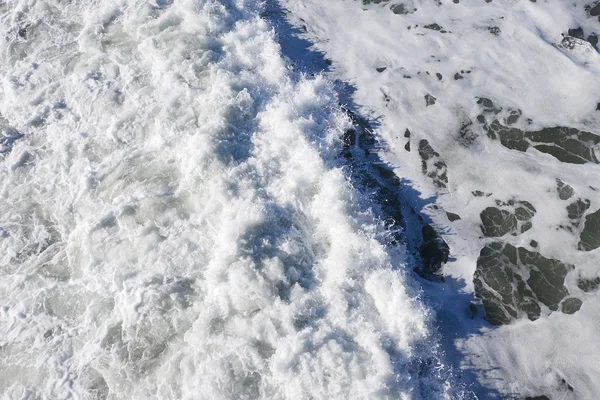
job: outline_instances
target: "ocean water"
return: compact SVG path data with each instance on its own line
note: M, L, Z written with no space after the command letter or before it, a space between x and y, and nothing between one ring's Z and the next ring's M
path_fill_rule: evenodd
M441 235L450 248L448 262L436 273L445 283L426 277L420 281L432 310L436 312L434 325L440 330L443 347L462 371L475 373L475 380L492 390L479 398L597 399L599 394L596 338L599 334L600 202L600 57L598 47L600 5L595 1L461 1L395 0L386 1L314 0L291 0L283 2L288 20L331 64L326 76L346 82L353 88L351 98L361 114L377 123L376 135L382 144L379 156L391 167L407 188L401 202L408 204Z
M453 398L468 394L441 349L431 310L425 303L402 244L386 245L387 227L370 205L371 199L353 186L341 154L343 135L354 123L339 105L334 82L322 75L308 76L293 70L284 56L272 24L260 16L266 6L255 0L113 1L22 1L0 2L0 121L2 132L0 160L0 392L5 399L159 399Z
M599 335L600 239L600 58L597 47L599 7L594 2L522 1L185 0L0 0L0 393L3 399L464 399L512 398L595 399L600 392Z

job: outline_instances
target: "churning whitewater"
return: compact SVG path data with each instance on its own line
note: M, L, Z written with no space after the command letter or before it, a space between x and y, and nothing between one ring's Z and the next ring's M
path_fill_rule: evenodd
M0 392L8 399L159 399L452 398L459 396L433 333L432 314L404 271L404 249L384 245L385 228L353 185L339 157L342 134L352 123L340 109L333 85L322 76L306 77L289 69L271 25L260 17L261 3L253 0L105 1L16 0L0 3L0 72L0 145Z

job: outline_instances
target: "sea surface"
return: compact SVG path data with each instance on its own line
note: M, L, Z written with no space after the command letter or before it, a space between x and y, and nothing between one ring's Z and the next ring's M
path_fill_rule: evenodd
M0 398L10 399L596 399L600 391L600 296L600 56L598 46L600 5L591 1L355 0L0 0Z

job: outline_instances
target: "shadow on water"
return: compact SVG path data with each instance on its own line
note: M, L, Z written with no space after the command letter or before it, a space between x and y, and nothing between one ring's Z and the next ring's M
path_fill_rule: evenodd
M450 248L433 227L433 222L424 210L436 203L437 197L423 198L408 180L397 177L392 166L382 161L378 154L384 148L376 133L379 123L378 118L366 118L360 115L359 106L352 101L356 88L348 82L335 80L334 84L340 101L340 106L353 122L353 128L344 133L340 162L346 167L350 183L369 199L369 204L383 221L389 234L384 240L388 246L404 245L407 250L407 264L414 266L414 279L419 281L426 295L424 301L437 311L435 322L440 335L440 359L429 358L417 360L410 366L425 376L436 375L436 363L449 364L451 370L443 376L459 386L455 392L456 398L479 398L486 399L501 398L500 394L484 387L477 378L487 378L491 371L478 369L471 365L467 365L464 355L457 347L457 342L470 336L477 335L482 327L492 328L483 318L483 308L472 294L464 291L465 283L439 273L443 264L454 259L449 258ZM302 36L308 31L306 26L294 26L288 20L289 12L281 7L277 0L268 0L261 16L273 26L284 55L296 72L312 76L321 73L328 73L332 63L325 54L314 49L314 44ZM416 345L421 354L431 353L431 343L425 341ZM394 363L395 352L392 348L389 353Z

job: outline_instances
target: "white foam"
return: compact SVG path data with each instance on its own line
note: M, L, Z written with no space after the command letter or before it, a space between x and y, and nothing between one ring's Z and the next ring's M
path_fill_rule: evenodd
M598 388L592 382L597 373L596 364L589 355L598 353L591 343L598 334L598 327L590 310L598 306L598 293L585 293L575 284L579 276L598 277L598 251L582 252L576 249L583 223L575 227L568 221L566 206L578 198L591 200L590 213L600 207L598 166L592 163L578 165L562 163L531 148L525 154L508 149L482 135L470 146L463 146L458 139L462 123L475 120L480 111L476 103L478 97L490 98L502 108L522 109L524 118L532 118L532 125L520 127L529 130L558 125L598 133L600 114L595 110L600 97L600 55L589 43L580 40L573 49L561 45L562 34L580 25L587 34L598 31L596 19L587 15L582 3L568 3L555 1L521 2L506 0L487 2L462 0L457 4L447 1L411 1L417 12L398 16L389 10L394 1L365 6L359 1L290 0L280 3L290 10L289 20L299 27L306 27L306 37L333 62L330 77L350 82L356 88L351 99L362 107L362 112L378 121L377 133L388 149L380 156L397 168L395 172L421 193L421 199L413 201L416 208L428 203L423 212L431 217L450 245L452 261L444 267L444 274L457 280L458 284L431 285L432 304L437 304L440 325L451 324L446 334L462 337L465 364L473 365L487 385L505 394L522 396L537 395L597 398ZM542 254L574 265L565 282L570 293L584 301L583 309L574 315L554 315L536 322L522 321L515 325L484 331L481 336L465 337L481 326L471 321L466 312L474 289L473 280L477 257L483 245L494 239L482 238L480 213L486 206L494 206L494 200L506 201L512 198L530 201L537 210L532 229L515 237L501 238L514 245L527 247L533 238ZM448 188L439 191L423 173L417 147L423 138L428 141L448 165ZM556 193L557 177L575 188L575 196L568 202L559 199ZM406 152L404 132L408 128L411 132L412 152ZM458 213L462 219L450 224L444 211ZM435 105L427 107L424 97L428 93L438 98ZM446 33L424 28L436 22ZM477 190L494 195L474 198L472 192ZM493 379L486 380L483 371L492 370ZM461 73L465 79L454 80L455 73ZM499 28L497 36L489 28Z
M333 167L339 137L350 121L332 106L338 103L330 82L323 78L291 77L269 24L258 17L260 9L256 1L95 1L67 3L51 0L34 2L16 1L0 4L1 68L0 106L3 128L23 133L0 162L0 226L3 232L0 241L0 389L6 398L173 398L410 398L447 397L453 388L441 383L443 364L436 371L420 366L439 358L431 334L430 315L403 273L402 249L389 253L376 239L382 228L370 211L358 208L360 202L341 169Z

